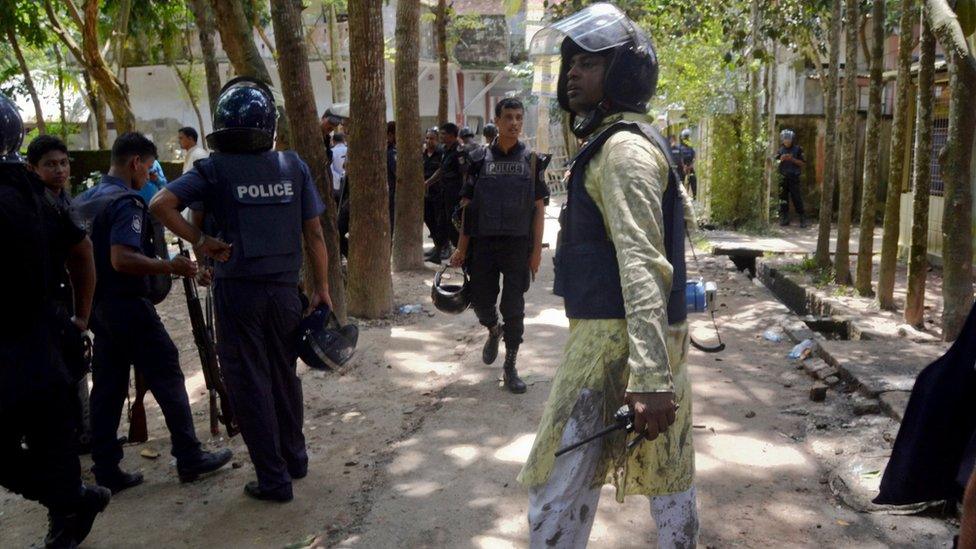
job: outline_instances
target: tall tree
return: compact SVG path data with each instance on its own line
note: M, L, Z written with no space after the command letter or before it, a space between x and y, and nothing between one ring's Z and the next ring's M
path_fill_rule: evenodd
M331 178L327 154L321 134L306 50L301 15L301 0L271 0L271 17L279 53L278 66L282 82L288 83L282 87L286 113L292 133L294 149L309 166L318 191L327 203L327 209L320 219L329 253L329 281L331 297L337 316L344 322L346 315L346 298L341 270L338 231L336 227L337 209L331 193Z
M335 0L329 3L328 22L328 33L330 56L330 70L332 94L333 102L348 102L348 83L342 67L341 58L341 50L340 29L336 4Z
M829 266L831 262L829 245L833 213L833 191L836 178L837 160L837 92L839 81L839 58L842 16L842 0L833 0L830 23L829 38L829 61L828 78L826 84L826 125L825 166L820 205L818 235L815 257L816 263L821 266Z
M766 75L766 109L767 119L766 123L767 139L767 150L765 156L763 187L761 201L762 225L768 225L770 213L770 196L777 174L774 160L778 147L778 140L776 124L776 108L777 64L776 60L778 47L775 41L770 42L771 59L767 64Z
M859 8L859 0L846 0L845 74L841 126L841 163L842 169L839 179L839 193L837 239L834 261L835 280L838 284L849 285L851 281L849 258L849 251L854 181L855 175L855 154L857 146L857 126L856 122L858 102L857 69L857 51Z
M971 168L973 144L976 131L976 102L972 102L972 93L976 86L976 59L966 38L966 32L972 33L972 28L963 31L958 18L945 0L926 0L933 31L946 52L949 62L950 88L949 124L946 144L939 157L944 188L943 241L943 339L953 342L958 336L973 303L973 221L972 172Z
M58 43L53 43L52 48L56 62L57 79L60 128L61 140L67 143L68 139L68 131L66 111L65 93L64 62Z
M47 133L44 117L37 89L32 78L30 70L23 54L13 26L6 27L6 34L9 42L14 52L24 78L24 82L34 107L37 126L40 134Z
M126 88L109 68L101 52L101 46L98 31L98 26L101 0L84 0L83 13L79 11L73 0L62 0L70 19L78 29L82 38L80 46L57 15L50 0L44 0L44 6L54 32L83 67L97 85L99 96L104 99L112 113L117 133L121 134L135 129L135 118Z
M348 289L350 314L360 318L381 318L389 315L392 308L392 280L390 266L390 252L391 242L386 171L375 169L377 158L386 158L386 133L378 129L385 127L384 42L375 38L382 35L382 0L357 0L349 4L351 111L357 117L351 127L349 140L351 144L347 159L347 172L350 183L350 242L348 260Z
M911 74L912 54L914 47L914 28L917 15L915 0L902 0L900 8L898 64L895 97L891 135L889 169L882 237L882 243L877 294L879 306L886 310L894 310L895 306L893 297L900 225L900 204L905 161L904 154L908 138L910 123L908 116L912 78Z
M212 113L222 88L219 72L219 67L216 57L216 49L214 39L214 34L216 30L213 12L206 0L189 0L189 4L194 16L201 49L206 80L209 109ZM204 128L200 127L200 133L204 133Z
M862 198L856 281L856 287L859 293L864 296L872 295L873 245L876 222L877 186L880 173L880 139L882 104L884 52L884 38L885 0L873 0L871 16L870 75L869 106L866 128L863 177L862 182Z
M914 153L913 184L914 189L913 210L913 219L908 270L908 285L904 316L906 322L917 327L924 327L924 297L928 267L927 250L929 215L929 201L931 178L932 133L934 93L934 69L936 50L936 42L928 15L928 5L922 4L922 22L921 49L919 63L916 126Z
M424 187L421 149L416 144L421 134L418 81L420 32L420 0L399 0L397 7L395 82L398 98L396 105L396 137L398 145L397 178L395 213L395 225L393 239L393 269L397 271L423 269L423 231Z
M448 67L449 53L447 50L447 14L448 8L446 0L438 0L435 16L435 38L439 67L438 116L437 123L442 124L448 121Z
M249 76L273 86L269 71L253 39L253 30L243 3L236 0L210 0L214 11L222 46L237 74L241 76ZM283 106L279 105L278 112L276 146L280 149L286 148L290 142L290 130Z

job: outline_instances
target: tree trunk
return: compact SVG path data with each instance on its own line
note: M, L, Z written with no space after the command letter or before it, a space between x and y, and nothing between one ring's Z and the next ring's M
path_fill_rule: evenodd
M24 58L17 39L12 25L7 30L7 36L14 52L25 80L25 83L34 106L37 126L40 134L45 134L47 133L41 105L36 87L30 73L30 70Z
M870 76L869 106L866 130L863 177L862 182L862 197L856 283L857 291L863 296L872 296L873 245L876 222L877 186L880 173L880 137L882 106L883 72L885 0L874 0L871 13Z
M316 183L317 190L327 205L327 209L320 218L329 257L329 285L335 311L341 322L345 322L347 313L345 285L342 279L338 232L336 227L337 207L332 197L330 168L326 151L321 134L306 51L304 47L304 30L301 18L301 5L299 0L271 0L271 16L279 53L278 65L282 82L288 85L282 85L286 111L294 137L295 150L308 165Z
M887 310L895 310L893 294L898 251L898 241L900 226L900 199L904 170L904 154L910 123L908 112L912 79L911 75L912 53L914 46L914 29L916 13L914 0L902 0L901 5L902 12L899 25L900 30L898 64L892 128L891 132L889 169L882 237L882 244L877 295L880 308Z
M205 0L190 0L189 5L193 12L197 28L202 54L207 86L207 94L209 109L209 114L213 112L222 87L219 72L219 65L216 58L216 52L214 39L215 27L214 16L210 6ZM199 129L200 134L205 133L202 125Z
M268 69L263 60L253 39L253 30L244 10L243 3L235 0L211 0L223 48L238 75L249 76L266 83L271 86L277 101L280 94L274 86ZM276 148L280 150L287 148L291 142L289 124L283 106L278 104Z
M350 241L348 261L349 314L361 318L379 318L388 316L392 308L392 281L390 267L390 251L391 241L386 170L376 169L378 160L386 158L386 152L385 123L384 42L375 38L382 35L382 0L358 0L349 3L349 16L351 67L351 98L350 111L356 114L356 121L351 127L347 165L348 179L350 183Z
M331 78L333 102L347 102L349 98L347 80L342 69L341 56L341 43L339 35L339 27L337 10L334 2L329 5L329 24L328 28L330 57L330 74Z
M199 106L199 102L198 93L192 87L191 77L192 71L192 64L190 64L184 73L174 61L172 67L177 76L177 78L181 84L196 115L199 126L202 130L204 121Z
M58 45L55 41L52 46L56 61L59 113L61 126L60 131L62 141L67 143L68 139L68 130L65 101L64 84L64 62Z
M129 23L132 5L132 0L121 0L117 17L117 26L112 32L111 42L115 44L111 51L114 58L113 62L115 66L115 73L118 78L122 74L122 69L125 65L124 61L124 52L126 41L128 37Z
M214 13L223 49L238 76L251 76L272 86L270 74L261 56L253 39L253 31L245 13L243 3L235 0L210 0Z
M972 245L973 229L971 175L972 148L976 123L976 106L971 97L976 87L976 70L973 65L973 57L960 52L947 43L945 35L938 32L938 27L933 18L933 26L942 43L944 49L949 53L950 91L949 122L947 142L939 157L944 188L945 205L942 228L943 240L943 340L953 341L958 337L973 303L973 249Z
M439 86L437 124L442 124L449 122L448 115L448 67L449 55L447 51L447 4L446 0L438 0L437 10L435 16L435 30L436 48L439 64Z
M829 49L829 58L828 77L826 83L825 166L820 205L818 235L815 257L816 263L822 267L830 266L831 262L829 245L833 213L833 192L837 175L837 92L839 84L839 59L841 35L842 0L833 0L828 43Z
M93 79L98 82L100 92L112 113L117 135L135 130L135 119L127 91L117 77L110 70L103 58L99 49L98 24L101 0L86 0L84 7L84 23L81 29L82 33L82 52L85 58L88 71L92 74ZM72 0L65 0L70 4Z
M851 281L849 258L849 249L855 168L855 155L857 144L857 127L856 122L858 102L857 69L857 49L859 9L858 0L846 0L845 74L842 113L841 138L841 165L843 169L839 178L839 195L837 240L834 261L835 280L838 284L850 285Z
M922 5L922 23L921 50L919 64L916 129L914 151L915 162L913 172L914 197L913 202L913 220L908 271L908 286L904 317L906 322L913 326L920 328L924 327L924 296L928 268L927 251L929 204L931 177L932 132L934 93L933 87L936 40L927 13L927 5Z
M395 83L394 88L398 90L398 100L396 104L396 137L398 145L397 179L393 249L393 267L394 271L417 270L423 269L423 235L424 185L421 149L417 144L422 133L420 122L418 89L420 6L419 0L399 0L397 7Z
M273 59L278 60L278 53L268 37L260 20L260 9L256 2L252 0L251 5L251 16L252 14L251 24L253 28L258 34L265 46L271 54Z
M761 201L761 208L763 225L768 225L770 218L770 198L777 172L774 161L778 140L776 124L776 86L777 66L776 59L778 47L776 41L771 41L772 62L767 66L767 92L766 97L767 107L767 148L765 156L764 179Z
M96 145L98 149L103 150L108 149L108 136L106 116L106 107L96 84L91 79L87 73L83 72L82 75L86 91L87 101L91 112L91 116L95 119L96 133Z

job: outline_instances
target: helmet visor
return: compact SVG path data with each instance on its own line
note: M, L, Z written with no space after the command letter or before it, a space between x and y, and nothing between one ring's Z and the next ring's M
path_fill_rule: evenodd
M530 44L530 56L538 56L559 55L563 40L568 37L581 48L592 53L603 51L622 45L632 38L632 26L625 14L617 7L607 3L596 3L568 17L553 23L536 33Z

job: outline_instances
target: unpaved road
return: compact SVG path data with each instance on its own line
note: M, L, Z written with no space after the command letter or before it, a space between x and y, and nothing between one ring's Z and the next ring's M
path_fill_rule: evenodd
M567 333L560 301L552 295L551 252L547 252L543 271L527 296L526 338L519 364L530 391L516 396L499 387L500 365L489 367L479 363L483 332L470 312L457 317L424 313L400 316L392 322L364 327L356 363L344 373L324 375L300 367L305 393L306 427L310 453L310 476L296 483L295 502L283 505L252 501L240 492L254 474L240 438L210 441L210 446L234 448L239 468L224 470L190 485L178 484L158 408L149 406L151 442L126 448L125 468L143 470L147 482L117 496L96 523L86 547L282 547L292 544L376 548L401 547L526 547L526 495L514 479L526 457ZM812 381L785 360L788 344L762 340L763 329L778 324L788 312L765 291L754 285L722 258L705 260L706 277L718 281L723 294L720 320L727 351L715 356L692 351L689 361L694 393L694 418L703 547L942 547L954 529L942 519L859 513L841 504L826 482L831 471L866 453L883 454L898 426L881 416L853 417L847 396L832 390L825 404L811 403L806 396ZM632 498L619 506L606 489L591 538L591 547L653 547L655 536L646 498ZM165 322L178 342L201 438L207 440L206 400L181 297L177 292L160 308ZM0 490L0 547L26 547L41 541L46 525L44 509ZM429 303L429 272L395 277L397 304ZM692 325L701 338L711 337L705 317L697 316ZM146 446L160 450L164 455L154 461L138 456ZM555 241L555 231L547 224L547 241Z

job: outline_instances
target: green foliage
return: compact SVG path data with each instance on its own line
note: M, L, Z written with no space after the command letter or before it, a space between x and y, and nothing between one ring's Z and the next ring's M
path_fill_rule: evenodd
M758 229L761 223L760 196L762 187L763 167L761 154L765 143L749 133L749 116L742 114L713 116L710 126L709 149L711 155L706 172L709 181L711 221L735 228Z

